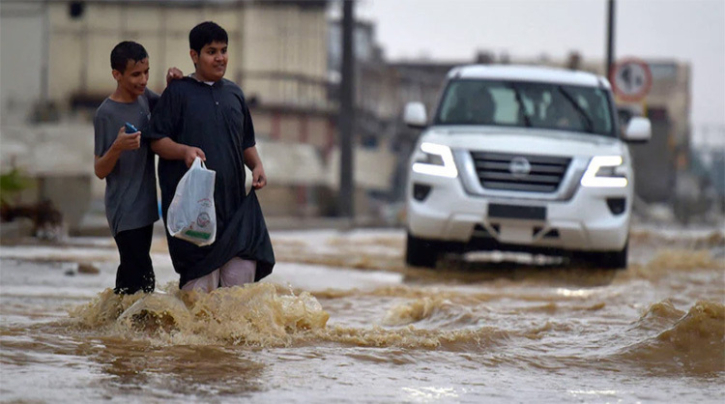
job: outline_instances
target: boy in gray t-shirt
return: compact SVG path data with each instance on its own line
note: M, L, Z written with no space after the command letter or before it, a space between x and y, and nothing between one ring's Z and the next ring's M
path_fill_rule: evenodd
M149 254L153 232L153 223L159 219L154 159L154 155L146 141L141 140L141 132L147 131L151 112L159 96L146 88L149 75L149 63L147 51L138 43L125 41L118 44L111 52L111 64L113 77L117 82L117 88L99 107L94 118L95 140L95 174L101 179L106 179L105 205L107 219L120 254L120 264L117 271L115 294L132 294L141 290L147 294L155 290L155 278L151 259ZM181 76L181 72L172 68L167 76L167 81ZM131 133L126 133L126 123L136 129Z

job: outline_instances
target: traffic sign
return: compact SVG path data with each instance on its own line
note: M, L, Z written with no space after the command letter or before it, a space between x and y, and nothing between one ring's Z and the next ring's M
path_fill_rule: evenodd
M651 72L647 63L641 60L634 58L627 58L616 62L611 72L610 82L614 92L622 101L629 102L637 102L642 100L646 97L650 90L652 85L652 77Z

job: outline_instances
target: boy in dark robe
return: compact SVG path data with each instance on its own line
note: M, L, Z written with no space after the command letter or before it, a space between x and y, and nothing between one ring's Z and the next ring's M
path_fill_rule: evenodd
M173 81L162 95L155 109L150 130L146 135L151 141L152 150L160 156L158 174L162 195L162 209L164 220L178 183L197 156L206 162L206 167L217 172L214 195L217 221L216 241L210 246L200 247L167 234L169 250L174 268L180 275L180 289L210 291L220 287L226 287L255 282L270 274L275 263L271 242L255 192L267 185L264 169L256 149L253 123L242 92L235 83L223 78L228 60L227 48L229 36L223 28L212 22L204 22L193 28L189 35L190 55L195 67L195 73L182 79ZM245 165L251 170L253 190L247 195L245 191Z

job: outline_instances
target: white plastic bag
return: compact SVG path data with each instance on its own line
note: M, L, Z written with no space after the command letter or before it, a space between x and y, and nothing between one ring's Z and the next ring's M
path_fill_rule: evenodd
M174 196L167 213L167 229L172 236L185 240L200 246L210 245L215 241L217 224L214 202L215 171L207 169L199 157L197 157L190 168L179 181Z

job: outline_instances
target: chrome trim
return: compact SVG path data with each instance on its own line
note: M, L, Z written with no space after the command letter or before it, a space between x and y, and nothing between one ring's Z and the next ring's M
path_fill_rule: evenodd
M545 193L514 191L503 191L486 189L480 184L471 152L486 152L483 150L459 149L453 149L454 158L463 187L467 194L473 196L506 199L521 199L551 201L570 201L579 187L579 183L588 165L590 158L577 156L572 156L571 161L557 191L552 193Z

